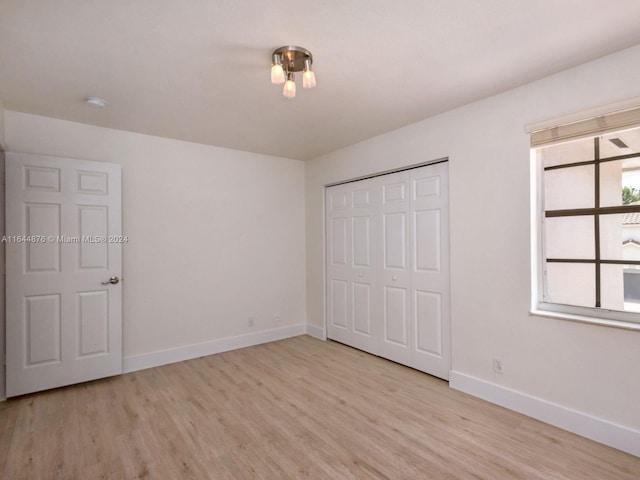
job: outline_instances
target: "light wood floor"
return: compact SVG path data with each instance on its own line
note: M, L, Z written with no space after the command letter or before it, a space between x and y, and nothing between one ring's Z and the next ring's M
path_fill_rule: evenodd
M308 478L331 479L586 479L639 480L640 459L450 389L446 382L344 346L304 336L28 396L0 403L0 479L54 479L291 479Z

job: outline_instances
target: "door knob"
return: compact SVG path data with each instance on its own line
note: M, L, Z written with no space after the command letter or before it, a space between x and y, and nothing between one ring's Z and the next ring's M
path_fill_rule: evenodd
M395 277L394 275L392 278L393 281L396 281L397 279L396 275Z
M120 279L116 276L112 276L110 279L105 282L101 282L102 285L108 285L110 284L115 285L119 283Z

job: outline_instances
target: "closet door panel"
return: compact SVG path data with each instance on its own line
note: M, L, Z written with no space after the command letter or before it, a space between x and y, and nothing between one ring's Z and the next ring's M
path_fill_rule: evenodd
M338 186L326 191L327 230L326 234L327 256L327 307L326 312L328 333L331 338L341 342L348 343L352 320L351 316L350 279L351 275L350 268L351 263L349 246L351 241L350 236L350 190L344 186Z
M408 364L411 352L410 341L413 335L411 322L410 281L410 265L412 261L410 247L411 229L410 220L410 172L399 172L377 177L378 188L382 196L382 203L379 215L381 219L380 238L382 242L381 248L377 253L380 257L381 268L377 273L382 284L379 293L384 302L382 310L383 333L380 343L379 355L399 363Z
M412 249L415 260L411 270L411 284L414 309L412 318L415 335L412 341L412 353L411 366L439 377L448 379L450 367L450 309L449 286L449 252L448 163L444 162L411 171L411 214L413 226Z
M330 338L374 354L377 354L376 315L379 300L374 295L376 277L373 272L378 268L372 253L377 249L373 234L378 222L374 213L379 207L380 200L373 187L373 181L366 180L328 188L326 192L327 223L327 333Z

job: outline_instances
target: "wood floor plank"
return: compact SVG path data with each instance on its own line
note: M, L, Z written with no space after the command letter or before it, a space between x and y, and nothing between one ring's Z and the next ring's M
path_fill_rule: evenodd
M223 479L428 479L639 480L640 459L448 388L447 382L339 344L303 336L13 399L0 404L0 479Z

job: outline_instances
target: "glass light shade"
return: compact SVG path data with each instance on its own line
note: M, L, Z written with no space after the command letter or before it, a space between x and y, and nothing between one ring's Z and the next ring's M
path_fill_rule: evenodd
M283 96L284 96L289 99L294 98L296 94L296 86L294 80L290 79L288 79L285 83L283 89Z
M273 64L271 68L271 82L274 84L281 84L285 82L285 76L283 68L281 64Z
M312 88L316 87L316 80L314 72L311 70L305 70L303 73L303 88Z

